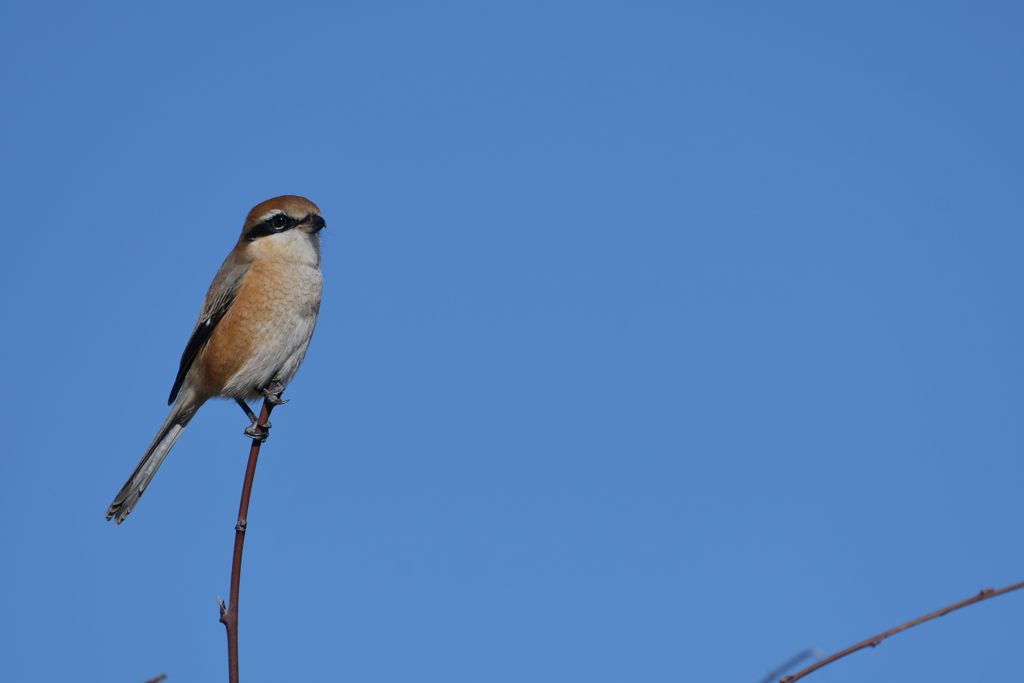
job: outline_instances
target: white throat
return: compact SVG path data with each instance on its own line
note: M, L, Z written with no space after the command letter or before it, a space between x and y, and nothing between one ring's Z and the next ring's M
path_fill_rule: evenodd
M300 229L292 229L284 232L257 238L248 245L248 251L252 258L257 259L269 258L277 259L318 268L320 263L320 244L319 235L308 233Z

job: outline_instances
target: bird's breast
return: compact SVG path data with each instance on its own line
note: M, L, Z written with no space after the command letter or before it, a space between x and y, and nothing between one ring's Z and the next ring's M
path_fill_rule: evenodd
M258 374L263 370L273 372L288 357L308 344L318 314L322 292L322 276L319 268L305 264L267 259L254 262L239 288L234 302L215 330L202 354L202 382L214 393L220 393L242 374Z

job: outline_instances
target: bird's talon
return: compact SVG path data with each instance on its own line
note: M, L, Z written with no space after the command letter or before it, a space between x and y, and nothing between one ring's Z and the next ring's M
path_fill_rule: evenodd
M281 398L281 394L283 393L285 386L278 380L273 380L265 387L261 391L268 403L275 406L284 404L288 402L287 400Z
M248 437L259 441L262 443L268 439L271 425L268 423L265 430L258 427L258 425L254 424L244 430L244 435Z

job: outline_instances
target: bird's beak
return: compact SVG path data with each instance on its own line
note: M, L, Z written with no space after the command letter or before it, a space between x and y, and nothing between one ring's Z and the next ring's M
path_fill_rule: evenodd
M314 233L318 232L326 227L326 222L321 216L317 215L313 215L308 218L306 222L310 225L310 232Z

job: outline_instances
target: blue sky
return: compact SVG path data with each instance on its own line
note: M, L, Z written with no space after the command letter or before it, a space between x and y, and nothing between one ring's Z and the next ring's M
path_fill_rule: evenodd
M230 403L208 404L193 421L130 520L116 529L102 514L165 416L164 400L207 286L253 204L280 193L306 194L323 208L325 296L318 330L258 468L240 605L242 670L245 681L753 681L805 646L833 650L983 588L1024 579L1020 526L1024 397L1020 189L1024 181L1021 10L1016 3L610 3L116 4L6 2L0 9L7 57L0 64L0 177L8 239L1 279L5 328L0 477L0 680L140 682L166 671L170 683L224 679L224 638L214 599L227 593L231 542L246 448L243 415ZM1019 680L1024 596L1014 594L964 610L819 672L814 681Z

